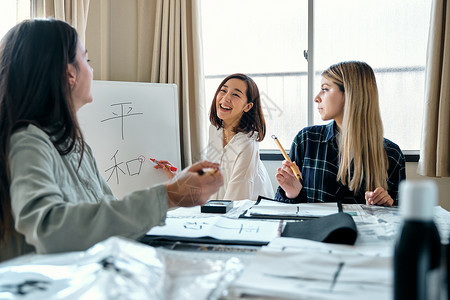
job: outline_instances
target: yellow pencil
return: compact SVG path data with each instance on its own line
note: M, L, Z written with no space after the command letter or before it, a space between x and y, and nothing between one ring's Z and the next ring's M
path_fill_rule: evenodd
M289 157L282 146L279 141L275 135L272 135L273 140L274 139L282 153L285 159L286 160L292 163L291 159ZM293 165L291 165L291 168L294 173L298 179L302 182L302 177L301 175Z
M202 169L197 172L200 175L213 175L218 172L218 169L210 168L205 168L207 169Z

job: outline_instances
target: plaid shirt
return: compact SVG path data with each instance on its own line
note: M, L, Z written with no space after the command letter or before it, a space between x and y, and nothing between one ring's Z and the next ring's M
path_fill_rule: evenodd
M361 187L356 194L340 182L336 180L338 171L338 148L335 135L336 129L334 120L326 125L307 127L300 131L295 138L291 147L290 154L291 161L295 161L302 173L303 179L303 187L299 195L294 199L287 198L283 189L279 186L276 194L275 199L279 201L291 203L310 202L336 202L340 199L343 203L352 204L358 203L365 204L365 182L362 183ZM388 139L384 139L384 145L388 158L389 163L387 183L388 185L388 192L394 201L394 205L398 205L398 188L400 181L406 179L405 168L405 158L399 147Z

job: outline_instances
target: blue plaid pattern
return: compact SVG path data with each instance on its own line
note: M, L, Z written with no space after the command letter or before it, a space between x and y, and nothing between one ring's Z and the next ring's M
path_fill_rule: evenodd
M343 203L352 204L365 204L365 184L363 181L362 188L355 193L349 190L348 186L344 185L336 180L338 171L338 148L335 133L335 122L333 121L326 125L306 127L298 133L293 142L289 153L291 160L296 162L302 172L303 178L303 188L299 195L294 199L287 198L283 189L279 186L275 198L276 200L289 203L314 202L336 202L341 199ZM400 182L406 178L405 169L405 158L399 147L394 143L388 139L384 139L384 146L389 160L388 177L387 181L388 185L388 192L394 201L394 205L398 205L398 187Z

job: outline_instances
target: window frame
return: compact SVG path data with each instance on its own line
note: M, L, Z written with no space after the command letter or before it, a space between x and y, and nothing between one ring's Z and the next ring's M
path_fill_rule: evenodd
M307 77L308 95L308 99L314 99L314 78L315 74L314 65L314 34L315 0L308 0L308 49L304 50L304 57L307 61L308 68ZM260 159L263 161L283 161L284 159L283 155L278 150L274 149L260 149ZM418 162L420 157L420 149L416 150L401 150L405 156L406 162ZM314 106L308 103L307 108L307 122L308 126L314 125ZM289 149L285 149L288 154L289 154Z
M284 159L283 155L281 154L279 150L275 150L264 149L260 150L260 159L263 161L283 161ZM402 150L403 153L405 157L405 161L408 162L418 162L419 160L420 154L419 156L419 151L415 150ZM289 153L289 149L285 149L287 153L288 155Z

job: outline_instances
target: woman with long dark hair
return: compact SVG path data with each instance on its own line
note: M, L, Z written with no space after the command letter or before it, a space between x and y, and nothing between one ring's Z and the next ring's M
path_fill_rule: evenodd
M213 175L198 175L202 168L218 168L217 164L206 162L197 163L181 172L169 182L131 193L120 200L116 199L99 172L90 148L84 141L75 113L84 105L92 101L91 86L93 71L89 65L88 53L80 41L74 28L62 21L37 19L24 21L11 29L2 40L0 47L0 261L32 251L43 253L83 250L113 235L135 238L145 234L151 227L163 224L168 207L201 205L222 185L223 179L220 170Z

